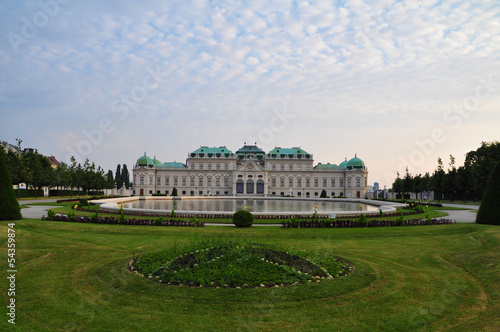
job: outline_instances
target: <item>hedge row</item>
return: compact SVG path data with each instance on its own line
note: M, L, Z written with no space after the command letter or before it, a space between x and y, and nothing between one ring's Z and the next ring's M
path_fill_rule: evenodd
M66 215L58 215L60 214L50 217L42 217L42 220L48 220L65 222L88 223L102 224L117 225L135 225L158 226L168 226L201 227L205 227L203 222L196 223L196 224L190 221L185 221L172 219L168 220L154 220L132 219L124 219L123 221L119 219L111 217L99 217L95 218L93 217L81 216L69 217Z
M77 202L78 202L82 199L85 199L89 201L91 200L95 200L111 198L116 198L129 197L127 196L112 195L108 196L91 196L87 198L87 195L83 195L81 196L77 196L73 198L63 199L61 199L57 200L57 203Z
M290 221L282 222L282 228L342 228L365 227L375 227L398 226L408 226L431 225L453 224L454 222L448 219L433 219L430 221L419 219L414 219L410 220L401 221L395 220L378 220L368 221L364 223L358 220L344 220L324 221L310 220Z

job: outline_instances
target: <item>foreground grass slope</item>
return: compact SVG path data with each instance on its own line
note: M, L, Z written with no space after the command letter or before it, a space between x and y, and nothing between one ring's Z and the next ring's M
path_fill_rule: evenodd
M500 310L500 249L500 230L494 226L473 224L355 229L283 229L276 227L258 227L239 229L230 227L172 228L62 223L24 219L16 222L17 266L16 296L17 312L15 329L20 331L95 330L208 330L352 330L437 330L494 331L500 329L498 314ZM235 238L242 237L342 257L356 266L352 275L324 283L274 289L223 289L178 287L155 283L127 272L125 264L132 256L173 246L206 237ZM0 226L2 247L6 248L7 221L1 221ZM0 330L13 330L7 322L4 305ZM3 303L7 303L7 284L4 280L1 292ZM7 270L5 249L0 269Z

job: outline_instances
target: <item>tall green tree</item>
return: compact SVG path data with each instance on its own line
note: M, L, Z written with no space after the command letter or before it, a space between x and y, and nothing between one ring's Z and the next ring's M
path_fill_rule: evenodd
M116 169L115 176L115 180L116 188L119 189L123 186L123 180L121 174L121 166L122 165L118 164Z
M22 157L22 161L25 166L27 170L27 184L31 185L35 190L35 197L37 197L37 192L41 187L46 186L50 186L53 182L54 176L53 174L54 172L49 160L35 150L34 152L30 151L23 153Z
M470 171L472 185L471 188L473 199L480 199L485 191L489 179L497 162L500 160L500 142L493 141L495 142L482 142L480 147L477 150L467 153L464 166L468 168Z
M481 204L476 217L476 223L485 224L489 224L500 225L500 216L499 212L500 202L500 162L497 162L495 169L490 178L481 202Z
M413 188L413 178L409 172L407 167L406 169L406 172L404 178L403 177L402 188L403 186L402 190L404 193L408 193L412 192Z
M129 189L130 187L130 177L128 169L126 164L123 164L122 169L121 176L124 186L125 184L126 189Z
M14 191L12 185L12 181L7 167L5 153L4 149L0 147L0 220L17 220L22 218L19 205Z
M106 189L111 189L115 188L115 183L112 170L108 170L106 181Z
M20 183L27 183L27 178L26 169L23 163L18 152L11 151L9 150L6 156L6 160L8 169L11 176L11 180L13 185L18 185L17 195L19 199L20 196Z
M399 172L397 172L397 176L395 180L392 185L392 190L400 196L403 190L403 182L401 178L400 177Z
M443 183L445 175L445 172L443 168L443 163L441 158L438 158L438 166L432 177L432 189L434 190L435 194L435 199L442 200L443 198Z

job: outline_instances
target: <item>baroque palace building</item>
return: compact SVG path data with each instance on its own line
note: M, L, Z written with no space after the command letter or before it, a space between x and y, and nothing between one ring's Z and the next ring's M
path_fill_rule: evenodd
M354 198L366 198L368 185L368 171L363 161L356 156L339 164L313 164L313 155L298 147L288 148L277 147L266 153L256 145L245 145L234 153L224 146L218 147L212 147L202 146L189 154L186 163L172 162L161 163L156 157L152 159L145 154L138 159L133 169L133 186L134 194L141 196L156 194L162 194L171 195L175 187L179 196L227 195L319 197L324 189L329 197L340 196Z

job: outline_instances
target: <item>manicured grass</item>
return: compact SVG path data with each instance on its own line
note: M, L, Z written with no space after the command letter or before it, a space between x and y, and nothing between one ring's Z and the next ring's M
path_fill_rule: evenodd
M255 227L244 229L229 227L182 228L63 223L28 219L16 221L16 330L23 331L41 330L46 331L67 330L100 331L146 330L199 331L256 331L265 330L306 331L413 330L421 328L425 330L493 331L500 329L498 314L500 310L500 228L491 225L461 224L430 226L339 229L282 229L278 227ZM343 258L354 265L353 274L324 283L275 288L229 289L180 287L160 284L130 273L125 264L134 256L213 237L225 239L242 238ZM7 221L0 221L1 247L7 248ZM8 323L4 305L0 330L12 330L13 326ZM7 286L5 282L1 292L3 303L8 303ZM4 248L0 268L7 271L7 256Z

